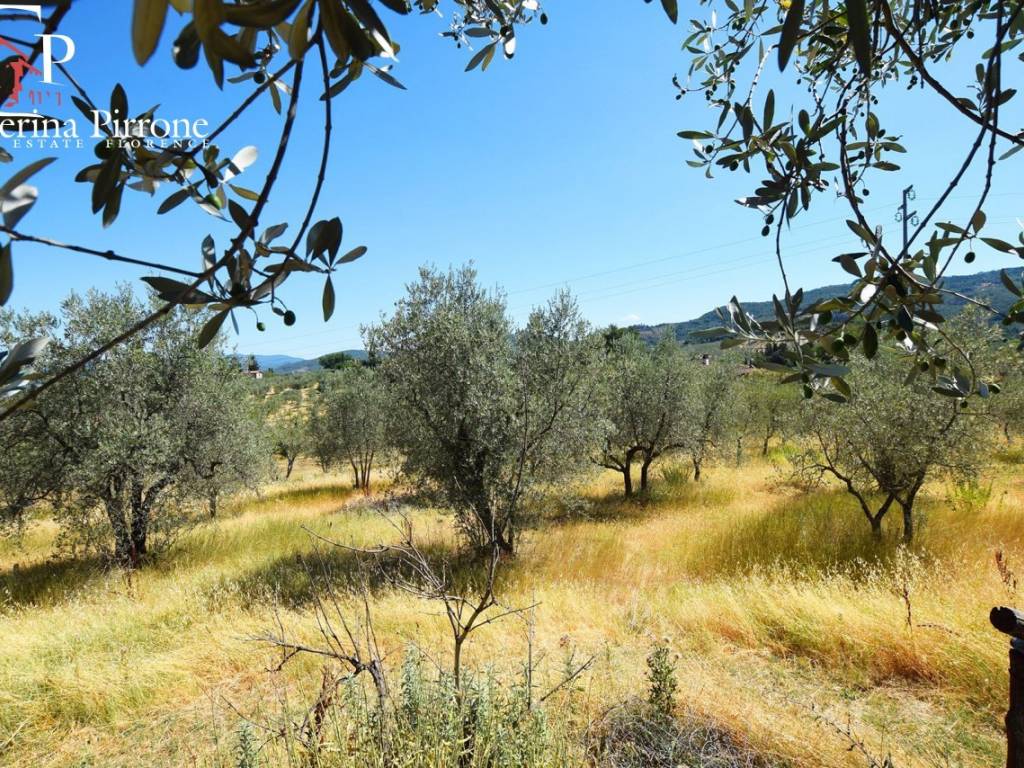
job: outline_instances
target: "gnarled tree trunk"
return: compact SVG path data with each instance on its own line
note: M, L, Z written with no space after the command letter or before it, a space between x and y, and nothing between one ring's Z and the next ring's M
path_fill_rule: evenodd
M643 494L648 490L649 478L649 470L654 460L656 460L658 456L657 452L645 451L643 461L641 466L640 489Z
M138 568L149 551L149 536L152 511L161 493L171 482L170 478L163 478L147 488L138 477L127 481L122 478L110 479L104 503L105 510L114 538L114 559L117 564L128 569Z
M355 489L360 490L366 495L370 494L372 467L375 453L371 452L370 453L356 456L350 456L350 464L353 471L353 485Z
M122 496L118 494L105 500L104 507L114 538L114 559L119 566L130 568L137 564L137 558L132 546L131 527L127 514L129 508Z
M899 501L902 510L903 520L903 542L906 544L911 544L914 536L915 528L913 514L913 510L917 495L923 483L923 479L920 479L902 500Z
M634 493L634 487L632 473L632 465L634 457L641 450L637 447L627 449L621 462L610 453L606 453L602 459L597 463L606 468L613 469L623 475L624 496L628 498L632 497Z
M882 528L882 522L895 500L895 495L889 495L876 512L872 513L868 507L862 497L857 496L860 501L871 526L872 537L877 541L881 541L883 535Z

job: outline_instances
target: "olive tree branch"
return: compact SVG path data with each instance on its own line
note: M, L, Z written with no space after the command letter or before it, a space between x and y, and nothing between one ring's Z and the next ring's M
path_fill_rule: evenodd
M990 123L983 117L967 107L927 70L925 63L910 44L896 24L891 7L886 0L879 0L879 4L886 27L921 78L925 82L939 95L948 102L958 111L970 120L1016 145L1024 146L1024 134L1011 134ZM1022 9L1019 5L1015 17Z
M251 92L241 104L205 139L206 144L212 142L230 127L255 101L264 92L271 87L277 87L276 83L290 71L293 67L297 67L296 78L296 83L301 80L300 72L303 63L292 60L276 72L268 76L266 81ZM202 144L198 144L194 148L183 154L186 159L194 159L202 147ZM293 82L293 88L298 86Z
M292 253L296 252L310 224L323 189L331 148L331 139L333 127L332 108L332 100L328 95L324 100L324 134L320 166L314 190L303 221L291 248ZM316 43L318 50L322 77L326 94L330 88L330 71L321 27L317 32Z
M64 379L76 373L104 354L142 331L171 312L173 308L183 303L187 297L220 269L225 266L252 233L274 186L290 141L298 109L298 97L302 80L303 62L297 62L290 103L274 162L267 176L259 198L247 221L224 255L202 273L173 301L168 302L142 319L114 338L94 350L84 357L66 367L38 386L29 390L0 413L0 423Z
M1003 21L1003 6L1000 2L997 13L997 33L994 45L995 54L989 62L984 79L985 98L991 118L991 128L986 165L984 185L979 199L972 214L958 240L949 253L933 284L941 278L950 265L958 250L968 235L969 230L973 227L977 216L981 213L992 187L993 172L996 162L995 152L998 138L999 108L999 97L1001 90L1002 41L1006 31ZM972 148L972 153L976 153L985 130L984 128ZM1019 7L1010 21L1011 25L1022 8Z
M194 271L120 255L111 250L102 251L84 246L64 243L50 238L25 234L4 225L0 224L0 232L8 235L12 240L40 244L53 248L61 249L102 258L111 261L119 262L161 270L195 278L201 277L202 273Z

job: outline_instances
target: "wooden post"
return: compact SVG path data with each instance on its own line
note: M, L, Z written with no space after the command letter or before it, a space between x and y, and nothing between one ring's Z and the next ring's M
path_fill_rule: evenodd
M995 628L1011 637L1009 656L1009 705L1005 720L1007 739L1007 768L1024 768L1024 614L1008 607L996 607L990 611L990 621Z

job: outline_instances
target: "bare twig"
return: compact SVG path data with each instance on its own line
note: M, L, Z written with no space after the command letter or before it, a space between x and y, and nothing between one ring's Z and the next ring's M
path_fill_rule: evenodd
M98 257L111 261L131 264L174 273L195 278L201 277L202 273L178 268L163 264L120 255L111 250L102 251L84 246L64 243L50 238L25 234L0 224L0 232L8 235L12 240L40 244L50 247Z

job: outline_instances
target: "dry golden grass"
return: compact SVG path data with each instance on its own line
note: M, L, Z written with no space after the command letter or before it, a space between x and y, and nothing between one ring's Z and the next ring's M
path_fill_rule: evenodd
M995 766L1002 750L999 726L1005 694L1006 643L987 626L988 607L1018 599L993 564L996 548L1024 575L1024 487L1013 471L993 469L993 495L982 504L946 503L944 487L929 488L919 540L911 553L897 548L895 524L881 547L870 540L866 523L841 493L802 494L778 484L769 463L752 462L741 468L715 466L701 485L664 483L646 505L621 502L612 475L596 478L586 491L592 503L576 517L553 519L529 536L518 559L501 575L501 597L512 606L537 602L535 656L543 656L541 687L556 679L568 647L597 658L572 711L561 714L579 730L609 705L644 691L645 656L656 638L667 637L676 653L681 700L757 750L783 756L796 766L864 766L847 741L815 714L852 727L878 755L891 751L898 766ZM348 490L347 478L323 476L303 465L288 484L228 506L222 518L183 537L164 557L129 580L94 563L49 561L53 529L44 523L32 529L20 547L0 544L0 764L24 766L160 766L229 764L239 710L269 719L279 708L276 695L310 699L320 678L314 662L301 662L273 675L264 670L274 653L248 638L272 628L276 611L288 630L313 639L310 578L296 557L314 546L304 527L345 543L367 544L393 538L387 524ZM380 587L372 595L375 624L393 670L409 641L445 655L444 625L430 606ZM470 642L468 663L510 677L518 674L528 635L524 620L514 617L484 629ZM439 549L456 547L454 535L440 512L420 509L413 516L423 536ZM341 581L356 568L351 554L326 553L327 567Z

